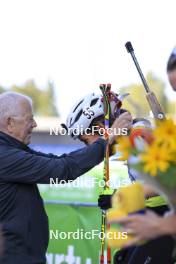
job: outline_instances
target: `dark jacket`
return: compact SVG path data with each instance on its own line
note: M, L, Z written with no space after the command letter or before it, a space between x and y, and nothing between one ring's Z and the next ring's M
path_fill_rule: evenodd
M102 138L98 140L90 146L71 153L58 156L51 154L46 154L34 151L19 141L0 131L0 222L2 225L2 232L4 239L5 248L3 258L0 263L7 264L37 264L46 263L45 254L47 249L49 237L48 236L48 219L43 204L43 202L38 190L37 183L44 184L50 184L50 178L61 180L72 180L83 174L99 163L103 160L106 143Z

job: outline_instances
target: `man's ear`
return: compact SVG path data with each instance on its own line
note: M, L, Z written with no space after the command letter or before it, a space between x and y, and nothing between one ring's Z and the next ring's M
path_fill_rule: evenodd
M9 116L9 117L6 118L6 126L8 131L11 132L12 132L13 128L15 124L14 123L14 119L13 118Z

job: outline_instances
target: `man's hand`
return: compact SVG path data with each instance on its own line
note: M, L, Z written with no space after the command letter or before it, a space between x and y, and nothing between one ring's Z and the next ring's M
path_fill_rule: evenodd
M109 138L110 145L113 142L117 136L118 129L119 130L125 128L128 130L131 128L132 122L132 117L130 113L129 112L125 112L121 114L114 122L111 128L112 129L112 133Z
M125 112L121 114L114 122L112 126L112 128L122 128L120 129L125 128L130 129L132 124L132 117L130 113L129 112Z
M119 218L115 221L113 221L113 222L121 224L123 227L123 232L127 232L129 234L134 235L134 238L127 242L124 247L127 247L138 244L139 242L152 239L158 237L158 236L166 234L165 230L164 232L165 218L161 217L151 211L148 210L145 214L138 214L127 216L128 217Z

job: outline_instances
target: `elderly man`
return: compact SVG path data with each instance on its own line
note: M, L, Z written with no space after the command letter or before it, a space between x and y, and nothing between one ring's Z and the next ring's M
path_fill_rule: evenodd
M48 220L44 209L43 202L38 191L37 184L49 184L50 178L61 180L73 180L87 171L102 161L106 145L105 139L97 139L92 145L66 155L58 156L51 154L46 154L32 150L27 146L30 142L31 135L32 131L37 125L33 117L32 108L32 103L31 99L23 95L16 93L8 92L0 95L0 188L0 221L2 225L2 233L4 240L4 253L0 263L7 264L41 264L46 263L45 254L48 244ZM122 118L114 121L114 129L122 126ZM126 127L131 121L130 116L126 116ZM113 134L109 140L113 142Z

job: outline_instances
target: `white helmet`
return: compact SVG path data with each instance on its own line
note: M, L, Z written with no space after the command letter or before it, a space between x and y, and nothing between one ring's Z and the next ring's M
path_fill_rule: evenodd
M66 122L66 126L63 124L62 126L70 131L68 131L68 134L72 136L71 137L75 139L79 137L79 135L84 133L85 129L89 128L89 127L94 119L98 117L104 116L104 110L103 95L101 94L97 94L91 93L84 97L75 104L72 108L67 118ZM121 109L119 112L120 107L121 107L121 103L125 97L129 95L130 94L117 95L119 94L112 93L112 97L110 102L111 110L111 118L116 118L118 114L119 116ZM120 101L120 106L118 104Z
M96 94L92 93L86 96L77 102L72 108L68 116L66 122L66 126L68 130L69 128L70 135L75 139L78 137L80 133L90 126L91 122L97 117L104 115L104 108L102 100L102 95L100 94L94 95Z

